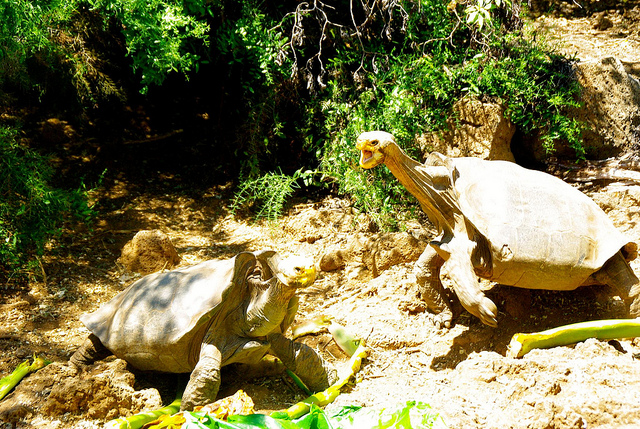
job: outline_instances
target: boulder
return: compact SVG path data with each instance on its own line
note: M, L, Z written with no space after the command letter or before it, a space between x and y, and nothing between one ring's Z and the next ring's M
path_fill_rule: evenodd
M136 381L135 376L127 368L127 363L119 358L108 362L101 362L89 367L85 371L79 372L68 364L54 362L26 378L0 404L0 421L10 424L23 422L27 419L36 416L58 419L81 413L89 419L111 419L121 416L127 416L140 412L160 408L163 402L160 393L154 388L136 390L134 386ZM16 427L32 427L20 425Z
M504 107L499 104L486 102L471 98L464 98L456 103L453 108L454 113L447 121L448 129L443 131L428 133L422 136L417 140L424 154L435 151L451 157L463 157L468 156L491 160L500 160L515 161L510 146L516 127L504 117Z
M619 60L613 56L600 59L580 62L575 65L576 78L582 87L580 99L582 106L571 110L569 116L578 119L587 125L583 134L586 159L600 160L620 156L633 151L637 151L638 144L637 137L640 133L640 81L628 72L628 68ZM535 135L523 136L519 146L518 159L530 160L539 163L548 161L549 156L543 147L541 140ZM556 144L556 150L552 155L561 159L575 158L575 151L567 145Z
M601 159L619 155L637 143L637 137L640 133L640 82L626 71L625 66L617 59L612 56L598 60L578 63L576 67L576 76L583 89L581 99L584 105L573 112L573 116L587 123L588 128L584 135L584 145L587 152L587 158Z
M127 271L136 272L144 275L165 269L169 269L179 264L181 260L175 248L166 234L158 230L144 230L138 232L130 241L126 243L117 262L124 267Z
M379 234L371 238L365 245L365 249L362 256L362 261L367 268L372 272L373 277L377 277L382 272L395 265L416 261L425 249L428 243L428 241L406 232L399 232L397 233L385 233Z

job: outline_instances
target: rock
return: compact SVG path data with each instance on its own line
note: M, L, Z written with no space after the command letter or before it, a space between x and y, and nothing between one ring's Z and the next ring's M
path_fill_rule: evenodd
M137 272L144 275L164 269L169 269L179 264L181 260L175 248L166 234L158 230L144 230L139 232L123 247L121 255L117 262L125 267L126 271Z
M373 274L375 278L383 271L395 265L416 261L422 253L428 244L426 240L421 240L406 232L399 233L385 233L372 237L365 245L365 251L363 254L362 261Z
M486 103L476 99L469 99L465 98L456 103L453 108L455 112L447 122L449 130L425 134L419 138L419 145L424 153L436 151L452 157L459 157L470 156L490 160L500 160L515 161L510 148L511 140L516 130L515 126L504 117L504 107L495 103Z
M372 236L367 236L360 234L355 234L340 244L329 248L320 259L319 266L322 271L330 271L341 269L350 264L364 264L369 271L376 277L382 272L395 265L416 261L424 250L428 242L429 235L413 232L383 233Z
M577 63L577 77L583 88L581 100L585 103L583 107L573 112L573 116L588 123L588 128L584 134L584 144L588 158L596 158L601 159L618 155L637 144L633 137L640 134L640 83L626 72L624 65L617 59L609 56L598 61Z
M55 118L49 118L40 124L40 130L42 142L48 145L58 145L62 143L65 143L75 138L77 134L71 125L66 121Z
M617 156L637 149L637 137L640 133L640 81L629 74L621 61L613 57L607 57L599 60L580 62L576 64L576 77L582 87L581 99L583 106L570 111L569 116L584 122L587 126L583 134L586 159L604 159ZM538 162L544 161L548 157L539 138L523 139L523 151ZM567 145L557 144L554 156L561 158L575 158L575 151Z
M331 249L321 257L319 264L320 269L323 271L333 271L342 268L346 265L345 260L345 255L342 249Z
M610 28L614 25L612 21L607 16L606 11L602 11L597 13L593 15L594 23L594 29L602 31L606 30Z
M358 233L348 237L341 243L332 247L328 248L326 252L320 257L319 268L323 271L332 271L343 268L347 265L355 262L358 263L362 261L363 253L365 245L363 244L366 240L362 234Z
M109 362L102 362L92 366L75 377L65 377L53 385L49 395L40 409L41 414L48 416L59 416L69 413L76 413L81 412L88 417L94 419L110 419L134 414L144 409L160 408L163 404L159 392L155 389L145 389L138 391L134 390L135 376L126 369L127 363L119 358Z
M118 359L89 366L86 371L78 372L67 364L55 362L24 379L15 389L13 393L3 400L0 406L0 421L9 422L19 422L30 416L62 417L68 413L74 414L81 413L90 419L111 419L120 416L127 416L145 410L160 408L163 404L158 390L150 389L134 390L135 376L126 369L126 362Z

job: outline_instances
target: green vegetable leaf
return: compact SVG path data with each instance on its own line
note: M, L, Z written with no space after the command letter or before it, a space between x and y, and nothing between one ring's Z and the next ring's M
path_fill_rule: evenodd
M197 413L183 412L187 422L181 428L186 429L385 429L389 428L400 429L446 429L446 425L442 419L429 405L414 401L409 401L394 407L382 409L352 406L336 407L330 411L326 411L314 405L311 406L310 412L299 418L291 420L285 415L281 418L267 415L259 414L230 416L227 422L220 420L203 413Z

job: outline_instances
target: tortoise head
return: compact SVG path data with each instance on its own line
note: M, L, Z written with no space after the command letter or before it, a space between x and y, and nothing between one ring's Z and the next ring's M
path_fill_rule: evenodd
M362 168L369 169L376 167L385 161L385 150L389 145L394 144L395 146L395 139L392 134L382 131L370 131L361 133L356 142L356 148L361 151L361 155L359 163Z
M269 266L279 281L290 287L297 288L303 288L309 286L315 282L317 272L314 262L309 258L303 256L295 255L282 258L276 253L268 259Z

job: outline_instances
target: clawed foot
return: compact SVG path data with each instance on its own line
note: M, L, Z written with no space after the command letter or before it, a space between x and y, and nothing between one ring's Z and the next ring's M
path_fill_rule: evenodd
M478 305L477 310L477 314L472 312L475 315L485 324L492 327L497 327L497 317L498 311L496 305L489 298L483 297Z
M444 328L449 329L453 326L453 314L449 311L444 311L435 315L433 319L434 324L439 330Z
M435 326L439 329L450 329L455 325L455 321L464 309L457 298L454 294L447 294L446 299L447 305L436 308L429 307L429 311L433 313L434 317L432 319Z
M497 327L497 317L498 311L496 305L489 299L485 297L479 304L476 312L469 311L474 315L480 319L485 324L492 327ZM444 328L449 329L454 325L454 314L447 309L436 314L433 319L434 324L437 328L442 329ZM640 310L640 304L639 306L639 312Z

